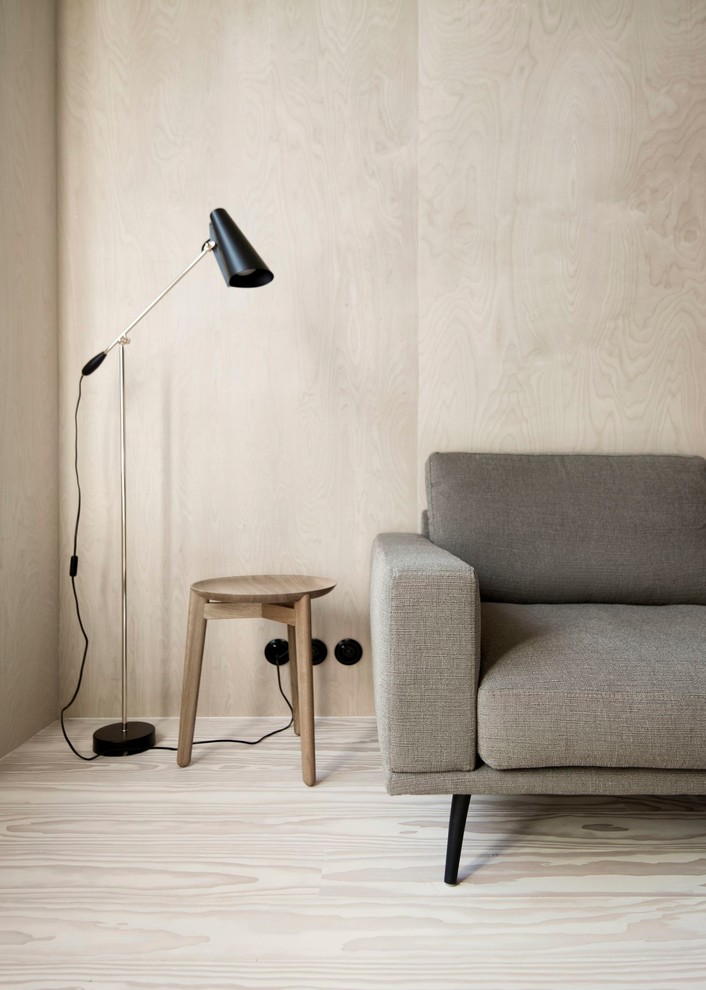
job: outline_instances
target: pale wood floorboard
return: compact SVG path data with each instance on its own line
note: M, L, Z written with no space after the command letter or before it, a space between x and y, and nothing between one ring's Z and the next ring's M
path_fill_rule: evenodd
M472 799L461 870L465 882L451 890L441 881L449 800L437 797L389 797L384 793L374 722L370 717L317 719L318 785L309 789L300 782L298 741L290 731L253 748L224 745L196 748L191 767L179 770L172 752L154 751L131 758L80 763L67 749L55 724L0 761L0 987L15 990L300 990L371 990L396 987L418 990L587 988L671 990L706 986L706 799L482 797ZM276 719L201 719L196 738L230 734L252 738L278 724ZM72 733L88 753L94 720L70 722ZM159 740L176 744L177 719L157 719Z

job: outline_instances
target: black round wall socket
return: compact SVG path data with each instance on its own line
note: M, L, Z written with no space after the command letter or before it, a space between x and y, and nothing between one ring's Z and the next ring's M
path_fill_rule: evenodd
M312 639L312 665L320 665L327 657L328 651L326 644L322 641L318 639Z
M264 653L266 660L270 663L278 666L283 665L289 662L288 647L288 641L276 638L268 642L265 648Z
M343 639L335 646L335 657L341 664L348 665L353 665L359 662L363 654L362 646L355 639Z

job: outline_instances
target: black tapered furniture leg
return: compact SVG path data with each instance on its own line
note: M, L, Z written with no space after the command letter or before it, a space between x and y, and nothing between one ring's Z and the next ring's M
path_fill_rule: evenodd
M466 821L471 795L465 794L454 794L452 798L448 832L446 863L444 880L446 884L453 885L458 884L458 873Z

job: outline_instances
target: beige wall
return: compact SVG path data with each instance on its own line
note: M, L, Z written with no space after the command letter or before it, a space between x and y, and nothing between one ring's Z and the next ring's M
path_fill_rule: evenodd
M442 0L420 4L419 242L420 246L419 465L433 449L706 453L706 243L705 234L706 142L706 5L698 0L642 0L638 3L566 0L556 3L491 3Z
M344 635L361 639L367 656L356 669L329 660L316 671L318 711L346 714L372 711L367 605L368 545L377 531L417 529L424 458L433 449L680 451L706 454L706 346L703 189L706 152L705 8L691 1L486 3L481 0L363 0L132 2L64 0L60 9L60 247L62 259L62 535L66 557L75 501L71 472L71 417L79 369L198 252L212 207L225 205L275 271L275 283L252 293L226 290L209 258L136 330L128 351L131 643L133 662L131 714L177 713L188 583L223 573L300 570L330 575L340 582L335 593L315 606L314 632L332 646ZM81 713L116 715L119 702L119 583L116 356L85 384L81 455L85 499L80 583L93 644ZM260 655L276 625L223 622L210 630L201 712L218 715L278 711L272 672ZM62 682L65 695L74 679L81 650L65 579L62 595Z
M55 14L53 0L0 0L0 296L0 757L53 720L57 715L58 625L58 512L57 417L58 401L55 134Z
M316 672L318 710L348 713L372 710L367 621L367 572L370 541L378 530L414 528L416 517L416 6L407 2L165 2L68 2L61 4L60 43L61 188L63 447L62 532L66 551L75 501L70 459L71 414L80 366L107 343L200 250L213 207L226 207L276 274L272 285L251 291L227 290L213 259L206 259L136 330L127 354L130 633L134 668L131 714L177 713L189 583L218 574L282 571L321 574L338 580L336 592L314 607L314 633L332 646L346 635L362 640L367 658L358 667L344 668L331 657ZM84 499L80 583L93 648L80 713L117 714L119 703L119 524L117 434L117 355L113 353L84 388L81 453ZM272 623L223 622L210 629L200 711L215 714L282 711L264 644L284 629ZM62 682L65 695L76 674L81 649L66 581L62 601Z

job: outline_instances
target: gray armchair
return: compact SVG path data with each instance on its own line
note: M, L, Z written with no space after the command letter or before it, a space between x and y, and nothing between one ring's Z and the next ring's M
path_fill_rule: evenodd
M377 717L387 790L391 794L452 794L445 881L455 885L471 794L706 794L706 460L676 456L432 454L427 463L427 509L424 534L382 534L373 542L371 576L371 622Z

